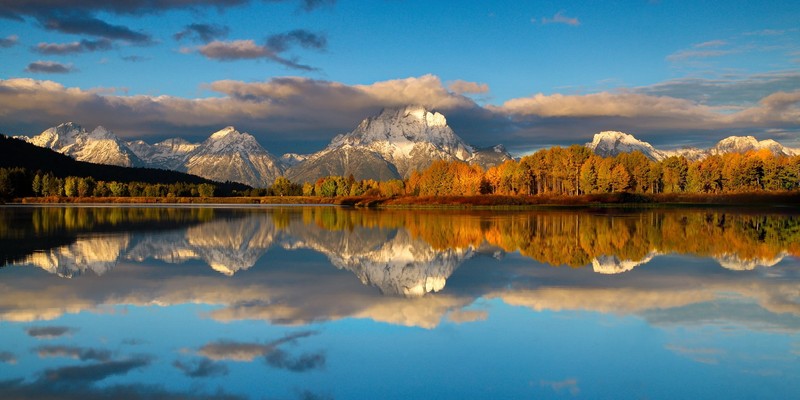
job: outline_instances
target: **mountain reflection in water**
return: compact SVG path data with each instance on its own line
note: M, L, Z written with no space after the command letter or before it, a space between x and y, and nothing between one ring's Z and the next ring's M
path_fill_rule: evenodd
M554 266L591 267L596 273L613 274L627 272L664 254L682 254L715 259L721 267L733 270L747 270L775 265L787 256L800 254L800 218L796 215L754 214L697 210L649 211L601 214L576 212L503 213L471 212L367 211L325 207L321 208L270 208L255 210L172 209L152 208L143 213L129 212L138 209L46 208L33 210L33 235L38 240L52 236L72 236L68 244L39 248L28 254L18 255L11 265L33 265L64 277L70 277L90 271L102 276L121 260L141 262L151 259L172 263L200 260L216 271L229 276L252 267L274 245L288 250L309 249L325 255L335 267L353 272L363 283L376 286L385 294L400 294L412 297L443 289L446 280L463 261L479 254L491 254L500 258L505 252L517 252L536 261ZM18 230L6 218L0 220L8 236ZM115 221L104 231L102 221Z
M7 340L0 347L0 398L216 398L233 393L235 398L313 398L418 397L455 398L546 398L584 395L590 398L683 398L788 397L798 389L800 342L800 215L788 213L688 209L496 212L480 211L363 210L326 207L150 207L2 207L0 215L0 332Z
M701 210L613 212L442 212L354 210L328 207L244 209L153 208L144 210L105 208L26 208L33 222L27 232L19 218L4 218L3 231L16 237L57 235L70 242L21 256L8 265L37 267L62 277L73 278L90 272L105 281L99 297L115 297L112 281L131 278L112 271L120 264L133 265L160 262L171 264L199 262L224 275L242 274L259 263L269 269L270 257L264 255L273 248L291 252L307 250L324 255L335 268L353 273L363 285L377 288L384 295L414 298L443 290L456 269L469 258L484 256L500 259L512 252L546 265L588 268L599 274L621 274L663 257L674 254L711 258L724 269L745 270L776 265L785 257L800 254L800 219L797 215L755 214ZM173 276L158 285L148 284L149 292L141 295L134 285L126 289L128 302L139 305L151 300L170 304L189 300L186 296L214 296L204 301L229 305L211 314L220 319L263 318L290 323L323 318L338 318L342 315L326 315L326 310L293 309L315 304L314 300L293 301L290 293L282 294L280 309L259 294L287 292L286 282L278 288L257 287L251 275L243 288L238 282L211 290L198 289L211 279L195 270ZM497 281L482 282L473 296L488 295L535 308L562 308L591 297L592 308L611 312L615 302L628 301L616 297L620 287L573 297L574 288L549 288L546 293L557 296L556 304L549 304L538 283L526 288L523 279L493 276ZM424 316L410 311L391 316L369 315L374 319L428 327L435 326L443 315L472 301L455 291L426 300L437 307L426 307ZM660 305L676 306L708 298L708 291L695 291L692 285L667 288L683 293L667 305L656 290L634 287L624 288L636 292L636 308ZM328 305L344 314L377 312L381 303L404 304L388 298L373 305L368 312L363 305L347 311L347 294L338 293L334 298L321 298L319 306ZM169 288L192 279L201 280L184 289ZM294 282L304 287L325 286L326 282ZM798 311L797 303L788 299L782 308ZM519 296L534 289L537 294L526 301ZM2 308L13 314L23 312L13 307ZM41 318L34 306L29 318ZM558 278L569 282L569 274ZM400 308L414 307L413 301Z

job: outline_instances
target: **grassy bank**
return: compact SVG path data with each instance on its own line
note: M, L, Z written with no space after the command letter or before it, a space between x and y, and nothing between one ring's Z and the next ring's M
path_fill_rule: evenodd
M145 197L41 197L17 199L16 203L31 204L54 204L58 203L93 204L277 204L327 204L360 207L389 208L515 208L548 207L629 207L674 206L769 206L800 207L800 192L716 194L637 194L623 193L571 196L550 196L546 195L524 196L483 195L475 196L403 196L387 198L362 196L349 197L276 196L254 197L165 197L161 198Z

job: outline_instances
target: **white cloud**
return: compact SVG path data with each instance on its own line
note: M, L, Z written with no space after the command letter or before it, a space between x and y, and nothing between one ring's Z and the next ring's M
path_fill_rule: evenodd
M727 43L727 42L723 40L710 40L712 41L708 41L695 44L693 47L698 48L707 48L720 47L728 44Z
M484 83L473 82L462 80L456 80L448 83L447 88L454 93L459 94L481 94L489 92L489 88L488 84Z
M552 18L544 17L541 20L542 24L564 24L572 26L579 26L581 23L577 17L570 17L566 16L565 11L561 10L555 14Z

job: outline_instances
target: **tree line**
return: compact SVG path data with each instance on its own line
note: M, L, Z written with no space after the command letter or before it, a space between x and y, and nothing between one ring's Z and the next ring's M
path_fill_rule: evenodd
M613 157L600 157L584 146L574 145L567 148L556 147L538 151L517 161L510 160L484 171L477 168L445 162L434 163L429 169L409 178L407 191L413 194L426 195L457 194L467 195L476 194L535 195L539 194L574 195L621 192L640 193L708 193L713 194L764 191L788 191L800 188L800 157L774 155L768 150L709 156L701 160L691 161L682 156L673 156L660 161L652 161L640 152L622 153Z
M770 191L788 191L800 189L800 156L775 155L765 150L709 156L701 160L691 161L682 156L673 156L660 161L653 161L640 152L622 153L613 157L600 157L584 146L575 145L565 148L555 147L538 151L519 160L509 160L499 165L486 169L459 161L436 161L423 171L414 171L407 179L378 182L371 180L356 181L353 177L331 176L321 178L314 183L295 184L280 177L273 186L264 190L264 194L273 194L333 197L338 196L376 196L389 197L399 195L424 196L466 196L491 194L510 195L561 195L565 196L619 192L638 193L682 193L713 194Z
M314 196L325 197L358 196L389 197L404 195L417 196L465 196L494 194L505 195L553 195L568 196L618 192L659 194L665 193L717 194L768 191L791 191L800 189L800 156L773 155L769 150L709 156L701 160L692 161L682 156L673 156L660 161L652 161L640 152L622 153L613 157L600 157L584 146L574 145L566 148L555 147L538 151L519 160L509 160L499 165L486 169L459 161L436 161L423 171L415 171L405 180L357 180L352 176L329 176L300 184L281 176L267 188L223 190L210 183L160 183L105 181L90 177L59 177L50 172L32 174L23 168L0 168L0 198L34 196L101 197L211 197L216 195L261 196Z
M32 173L23 168L16 167L12 168L0 168L0 198L8 199L18 197L38 196L47 197L214 197L218 192L217 186L207 183L188 183L184 182L168 183L149 183L136 181L126 182L96 180L92 177L83 177L69 176L62 178L55 175L51 172L43 172L39 171Z

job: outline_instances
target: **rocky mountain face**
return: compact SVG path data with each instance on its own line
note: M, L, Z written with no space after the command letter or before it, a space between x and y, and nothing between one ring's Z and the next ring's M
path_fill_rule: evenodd
M141 140L126 142L128 147L151 167L174 170L178 170L182 169L189 154L196 150L199 144L189 142L183 139L177 138L173 138L151 145Z
M23 137L17 137L40 147L48 148L60 153L70 156L78 160L100 164L115 165L129 167L144 166L144 162L123 142L112 133L100 125L91 132L74 123L68 122L48 129L31 138Z
M458 137L448 125L445 117L437 112L432 112L421 106L409 106L403 108L385 109L377 115L364 119L352 132L336 136L326 148L309 156L304 160L288 170L289 178L296 181L312 181L321 176L330 175L338 175L347 176L351 174L357 179L399 179L407 177L414 171L426 168L436 160L457 160L490 166L512 158L501 145L487 150L478 151Z
M238 132L234 127L227 127L213 134L202 143L192 143L180 138L169 139L152 145L140 140L124 142L111 132L100 126L90 133L76 124L69 122L46 130L33 138L18 137L35 145L51 149L79 160L93 163L131 167L150 167L185 172L220 182L230 181L242 183L256 187L265 187L271 185L277 177L285 173L285 164L265 150L251 134Z
M436 160L458 160L488 168L513 158L502 145L479 149L468 144L449 127L444 116L420 106L409 106L386 110L364 120L351 132L336 136L324 150L308 155L288 153L279 158L266 151L251 134L241 132L230 126L214 133L202 143L191 143L176 137L152 145L140 140L123 142L107 129L99 127L90 132L71 122L51 128L32 138L19 137L36 145L52 149L81 161L132 167L150 167L185 172L213 180L239 182L255 187L268 187L278 176L286 176L294 182L313 182L328 175L353 176L357 179L389 180L407 178L413 171L425 169ZM688 148L673 150L662 150L623 132L605 131L596 134L586 146L600 156L614 156L621 153L639 151L652 160L659 161L671 156L683 156L690 160L699 160L711 155L766 149L777 155L797 155L800 150L788 148L773 140L758 140L751 136L730 136L708 149Z
M621 153L639 151L652 160L660 161L671 156L683 156L690 160L699 160L711 155L718 155L732 153L744 153L748 151L767 149L776 155L795 155L800 153L797 149L788 148L773 140L766 140L758 141L754 136L731 136L720 141L714 146L709 149L688 148L672 150L660 150L653 147L650 143L639 140L630 134L614 131L604 131L594 135L592 142L585 145L596 154L604 157L615 156Z
M661 160L668 157L663 152L656 150L653 146L646 142L641 141L630 135L622 132L614 131L604 131L594 135L592 142L587 143L585 146L601 157L612 157L618 154L639 151L649 158L655 160Z
M776 155L793 155L800 154L797 150L786 147L775 141L770 139L759 141L754 136L731 136L720 141L707 152L713 155L717 154L736 153L742 153L755 150L756 151L766 149Z
M233 127L229 126L213 134L196 148L188 154L184 165L186 172L218 181L232 181L244 183L256 187L266 187L272 184L276 178L284 174L283 164L260 145L252 135L245 133L241 133Z
M191 143L177 137L153 144L140 140L124 142L100 126L91 133L72 123L62 124L28 140L34 144L61 152L81 161L128 166L142 166L186 172L212 180L240 182L256 187L270 186L277 177L284 175L297 182L313 182L322 177L332 175L353 176L357 179L389 180L407 177L415 170L424 169L437 160L459 160L487 167L494 166L512 158L502 145L477 150L455 134L442 114L430 111L420 106L409 106L403 108L387 109L362 121L352 132L335 137L325 149L309 155L287 153L278 159L262 147L251 134L238 132L234 127L227 127L213 134L202 143Z
M255 187L265 187L271 185L275 179L284 174L284 164L263 148L251 134L241 132L230 126L212 134L209 138L199 144L191 143L179 138L170 139L151 145L141 141L128 142L129 147L149 166L159 168L177 170L221 182L228 181L243 183Z

